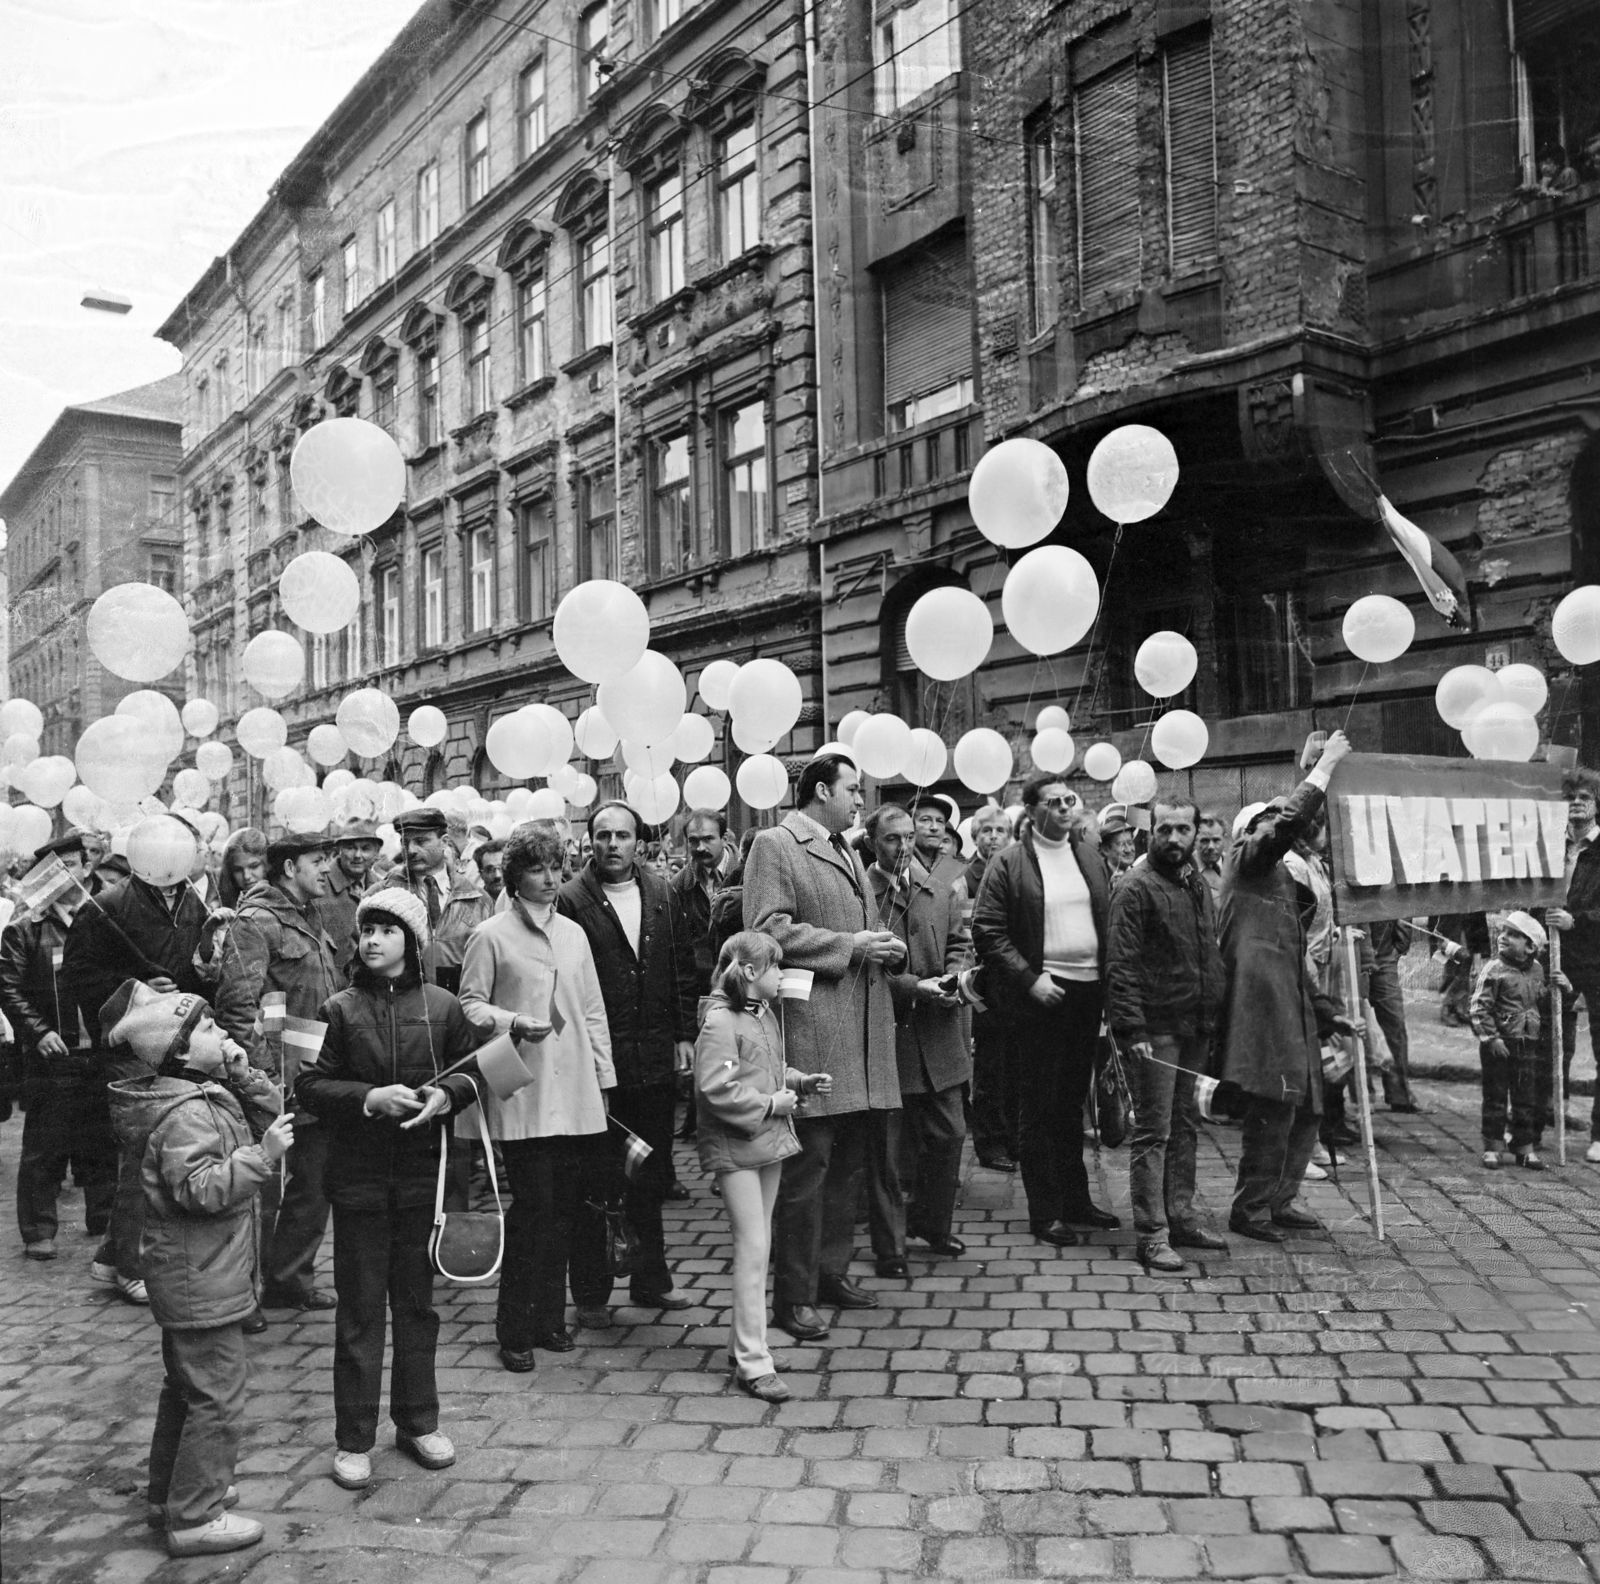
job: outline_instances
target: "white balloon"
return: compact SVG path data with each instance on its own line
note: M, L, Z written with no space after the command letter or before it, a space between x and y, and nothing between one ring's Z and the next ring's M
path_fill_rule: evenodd
M534 773L547 776L571 758L575 742L572 723L561 711L546 703L534 703L524 706L521 712L539 721L546 731L550 745L544 768Z
M1036 440L1014 437L989 449L974 468L969 485L968 504L979 531L991 542L1007 548L1023 548L1044 538L1060 523L1069 499L1069 482L1065 466L1053 449Z
M685 763L696 763L705 759L714 750L716 738L715 729L707 717L692 713L686 713L673 735L672 748L676 759Z
M577 784L567 798L572 807L581 809L590 806L598 794L598 785L595 779L586 773L579 773L577 780Z
M303 630L321 634L336 632L348 626L360 610L361 596L359 580L354 570L345 559L324 551L306 551L294 557L285 567L279 581L280 598L285 614Z
M246 680L260 693L270 699L285 698L301 685L305 670L305 655L300 643L289 634L272 629L256 634L247 645L241 661L241 668Z
M899 774L911 749L911 728L899 717L889 713L873 714L857 728L851 747L857 765L862 772L878 779L885 779Z
M726 773L716 766L701 764L689 773L683 785L683 797L686 808L695 809L718 811L726 806L732 794L732 786Z
M526 818L532 820L565 820L567 812L567 804L564 795L552 788L547 787L539 789L532 794L528 804Z
M290 831L297 834L315 834L325 831L331 816L331 804L324 791L316 787L298 785L281 790L274 799L274 811L281 823Z
M812 760L831 755L841 757L847 760L859 770L860 766L853 749L840 741L822 743L811 755Z
M1415 635L1415 618L1405 603L1386 595L1374 594L1357 599L1348 609L1342 622L1342 635L1346 646L1355 657L1371 664L1382 664L1396 659L1410 647Z
M1030 748L1030 756L1035 767L1039 772L1064 774L1070 770L1076 752L1073 740L1068 732L1056 726L1047 726L1035 733Z
M80 784L71 788L63 798L61 806L64 815L71 825L79 829L97 829L98 820L107 806L104 801L88 788ZM0 831L0 845L3 845L3 831Z
M1167 712L1156 721L1151 732L1151 747L1158 760L1169 769L1178 770L1189 768L1203 758L1209 744L1209 733L1206 725L1199 715L1180 709Z
M323 778L322 789L331 797L357 785L358 779L352 771L347 768L338 768L331 771ZM372 794L375 790L370 782L361 782L363 795Z
M1533 664L1515 663L1501 668L1496 674L1504 699L1521 705L1533 716L1537 716L1543 709L1548 699L1548 684L1543 674Z
M942 739L937 733L925 728L915 728L910 731L909 745L900 773L913 785L926 787L933 784L943 776L948 760L948 752Z
M677 809L681 797L676 780L668 773L648 780L636 788L629 800L630 805L646 824L657 825L665 823Z
M14 771L23 767L39 757L40 745L38 739L18 733L6 738L0 746L0 764Z
M172 595L147 582L129 582L110 587L97 598L88 615L86 631L90 649L105 669L129 681L150 682L167 675L182 663L189 647L189 626L183 608Z
M623 737L648 742L670 740L685 712L688 690L676 665L660 652L647 649L633 667L619 675L612 675L599 684L597 702L607 721Z
M1114 429L1095 446L1087 468L1087 489L1094 504L1103 515L1120 524L1132 524L1152 517L1167 504L1179 478L1179 465L1175 450L1165 435L1147 425L1133 424Z
M624 739L620 745L623 760L630 769L650 780L669 774L674 760L674 755L671 744L659 745L643 744Z
M224 743L207 741L198 746L195 755L195 768L214 784L224 782L232 770L234 759L233 751Z
M838 732L838 741L848 747L852 746L856 732L864 722L870 718L868 712L858 709L847 712L840 722Z
M32 804L25 804L14 807L10 837L14 851L20 854L31 854L50 840L53 834L53 819L48 811Z
M19 734L38 739L42 738L44 727L43 714L35 704L25 698L15 697L0 704L0 739Z
M119 701L115 713L136 718L143 724L148 735L151 752L162 754L169 763L183 752L185 740L185 730L177 707L168 695L152 690L136 690Z
M307 752L314 762L325 767L333 767L345 758L348 750L342 734L337 726L324 723L312 728L307 741Z
M970 789L980 794L992 793L1003 787L1010 778L1013 767L1013 756L1010 744L1000 733L990 728L979 727L968 731L957 742L953 755L953 763L957 778Z
M14 806L5 802L0 802L0 852L10 852L14 850L12 845L16 821L16 811Z
M1057 705L1046 705L1039 711L1034 724L1035 733L1043 732L1048 729L1055 729L1070 734L1071 726L1069 713L1064 707Z
M580 713L574 729L574 742L587 759L607 759L616 751L620 738L598 707L591 706Z
M1084 755L1083 767L1086 774L1098 781L1111 781L1118 773L1122 764L1120 752L1114 745L1106 742L1099 742L1092 745Z
M803 706L803 693L799 679L787 665L775 659L759 658L742 665L729 690L729 708L736 726L742 726L747 733L774 743L789 733L797 722Z
M240 746L251 757L264 759L267 755L287 744L287 723L277 711L267 707L258 707L248 711L240 717L236 727L236 736Z
M1113 798L1130 805L1145 804L1151 801L1156 795L1158 783L1154 768L1145 761L1136 759L1125 763L1114 778L1112 786Z
M411 711L407 724L408 735L413 743L424 748L431 748L443 742L448 732L448 721L443 711L433 705L422 705Z
M622 583L595 578L575 586L560 602L552 626L552 637L558 656L569 671L586 682L603 683L629 673L646 653L650 628L648 613L640 597Z
M1600 660L1600 586L1591 584L1575 588L1559 602L1552 616L1552 638L1559 653L1573 665L1588 665Z
M1001 606L1007 627L1021 647L1039 656L1059 653L1079 643L1092 627L1099 609L1100 589L1092 565L1077 551L1065 546L1048 545L1029 552L1008 570L1002 589Z
M484 747L489 760L500 773L512 779L524 780L544 773L551 756L550 736L542 721L522 709L491 722L485 737Z
M1155 698L1169 698L1182 693L1192 681L1198 668L1198 654L1189 639L1174 631L1164 630L1153 633L1143 641L1136 654L1134 665L1135 678L1141 688Z
M1525 762L1531 759L1539 744L1539 728L1532 716L1520 705L1505 700L1490 704L1478 711L1463 731L1463 737L1471 753L1478 759Z
M731 722L729 734L735 746L744 754L761 754L769 752L776 745L778 738L755 725L734 717Z
M216 706L207 699L195 698L186 702L181 712L181 722L188 734L200 739L208 738L216 729L219 722L219 713Z
M163 813L140 821L129 831L127 850L129 867L138 878L153 886L166 887L178 884L189 877L198 855L198 843L194 831L184 822Z
M347 695L338 706L335 720L351 753L363 758L379 758L388 751L399 735L400 719L397 705L387 694L376 688L361 688Z
M154 793L166 776L167 762L150 753L145 727L132 716L114 715L93 720L86 726L75 747L74 760L80 780L95 793L110 803L137 803L140 798Z
M44 808L53 808L59 805L77 780L76 770L71 759L64 756L44 756L35 759L18 770L13 777L14 783L33 804Z
M905 641L911 658L921 671L936 680L953 681L971 674L986 658L992 646L994 630L987 603L969 589L953 585L930 589L916 600L906 620Z
M732 684L740 669L738 663L725 659L718 659L708 663L701 672L698 682L698 694L710 709L725 713L729 706L729 696Z
M304 512L330 531L353 536L371 532L387 522L405 497L406 466L395 440L380 426L352 416L321 420L301 436L290 457L290 476L295 495Z
M1446 724L1458 729L1465 725L1474 705L1499 702L1502 697L1501 685L1495 673L1480 665L1462 665L1447 671L1437 684L1435 697L1437 712Z
M314 782L314 774L297 750L286 746L274 750L263 759L261 772L264 785L275 791L297 785L305 785L308 775Z
M746 759L740 764L735 777L739 796L751 809L775 808L787 794L789 782L788 773L781 760L769 755L758 755Z
M197 768L186 768L177 772L173 779L172 801L173 807L183 807L197 810L204 808L211 795L213 782Z

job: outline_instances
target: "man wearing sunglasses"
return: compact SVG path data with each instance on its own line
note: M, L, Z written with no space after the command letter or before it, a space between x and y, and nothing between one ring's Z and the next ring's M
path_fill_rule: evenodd
M1023 787L1023 803L1029 826L1020 841L994 855L984 876L973 913L973 938L979 957L989 970L993 998L1001 1002L1012 1025L1022 1097L1021 1166L1033 1235L1058 1247L1078 1242L1075 1226L1109 1230L1120 1225L1117 1217L1092 1203L1084 1154L1083 1110L1092 1075L1102 1007L1102 984L1109 919L1110 882L1093 827L1073 821L1081 803L1058 777L1043 774Z

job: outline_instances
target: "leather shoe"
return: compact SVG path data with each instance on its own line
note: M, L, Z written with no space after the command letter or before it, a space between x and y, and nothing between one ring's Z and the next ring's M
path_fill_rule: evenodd
M267 1330L268 1324L267 1320L261 1309L257 1307L242 1323L241 1328L244 1334L251 1335L261 1334Z
M1002 1154L992 1154L986 1155L980 1154L978 1158L978 1165L982 1168L1007 1173L1012 1173L1018 1170L1018 1163L1008 1155Z
M1419 1114L1422 1108L1413 1100L1399 1102L1389 1101L1387 1107L1389 1113L1404 1114Z
M776 1373L750 1380L735 1376L737 1387L746 1394L761 1401L769 1403L780 1403L790 1401L792 1392Z
M521 1350L502 1348L498 1351L500 1359L507 1372L523 1373L535 1371L537 1362L536 1355L532 1348Z
M1070 1229L1063 1221L1058 1220L1045 1224L1033 1224L1030 1229L1035 1238L1058 1247L1067 1247L1076 1246L1079 1241L1077 1233Z
M1091 1204L1087 1204L1081 1207L1070 1209L1064 1212L1062 1220L1070 1225L1087 1226L1102 1230L1112 1230L1121 1227L1120 1218L1114 1214Z
M795 1340L801 1342L818 1340L829 1335L829 1326L815 1307L808 1305L798 1305L791 1308L773 1308L773 1327L786 1332Z
M1297 1210L1290 1206L1273 1214L1272 1223L1277 1227L1294 1230L1322 1230L1322 1224L1318 1218L1308 1213Z
M928 1252L956 1258L966 1252L966 1246L960 1239L948 1234L938 1236L924 1232L908 1230L907 1236L928 1245Z
M1169 1242L1172 1248L1190 1248L1226 1252L1229 1246L1225 1238L1198 1225L1174 1226L1170 1229Z
M1155 1274L1183 1274L1189 1270L1189 1266L1172 1248L1166 1241L1153 1240L1149 1242L1141 1242L1138 1248L1138 1258L1148 1271Z
M562 1326L534 1335L532 1347L558 1353L572 1352L577 1346L570 1333Z
M871 1293L842 1277L825 1277L820 1278L818 1284L818 1302L844 1309L868 1309L878 1307L878 1301Z
M667 1201L687 1201L690 1197L689 1189L682 1182L675 1181L669 1188L664 1196Z
M1277 1227L1267 1222L1251 1222L1238 1217L1231 1217L1229 1223L1230 1230L1239 1235L1264 1243L1281 1244L1285 1241L1284 1233Z
M281 1308L302 1311L320 1311L331 1310L337 1307L337 1295L320 1289L313 1289L307 1294L279 1294L268 1292L263 1294L262 1306L266 1308Z
M576 1310L576 1320L579 1329L608 1329L614 1325L611 1308L607 1305L578 1306Z
M909 1276L909 1269L906 1259L899 1257L895 1257L876 1261L876 1275L882 1278L905 1278Z
M673 1311L684 1310L694 1306L694 1299L675 1290L670 1290L666 1292L646 1295L630 1294L630 1303L637 1307L650 1308Z

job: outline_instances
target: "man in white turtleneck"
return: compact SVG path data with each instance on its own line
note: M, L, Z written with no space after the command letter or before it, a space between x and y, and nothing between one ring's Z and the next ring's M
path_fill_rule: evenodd
M1043 1241L1066 1247L1079 1241L1074 1226L1108 1230L1120 1225L1117 1217L1092 1203L1083 1152L1083 1108L1091 1080L1102 1005L1102 976L1111 884L1094 833L1072 824L1079 800L1058 777L1044 775L1027 783L1022 799L1032 827L1020 841L996 854L987 867L974 908L972 930L976 949L993 979L988 999L1006 1012L1016 1044L1022 1111L1021 1165L1032 1231Z

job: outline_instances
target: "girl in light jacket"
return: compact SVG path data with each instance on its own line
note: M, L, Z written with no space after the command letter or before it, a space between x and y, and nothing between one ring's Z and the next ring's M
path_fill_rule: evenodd
M510 1033L535 1081L505 1100L484 1097L489 1134L499 1143L511 1189L496 1325L501 1361L509 1371L524 1372L535 1368L535 1348L568 1353L575 1345L564 1321L568 1276L578 1310L603 1309L612 1287L605 1263L603 1224L584 1204L605 1198L607 1091L616 1085L604 1001L588 938L580 925L555 912L556 895L565 876L566 846L555 828L541 822L514 830L504 849L504 893L511 905L480 924L469 939L463 962L459 997L468 1019L485 1034Z
M766 1402L786 1402L791 1394L777 1374L766 1337L766 1283L773 1211L783 1160L801 1149L790 1119L804 1095L829 1092L832 1077L824 1073L806 1074L785 1066L781 1031L771 1003L778 994L782 951L776 939L757 931L734 934L723 946L706 1015L696 1045L695 1075L698 1149L703 1170L717 1175L734 1242L730 1359L740 1389Z

